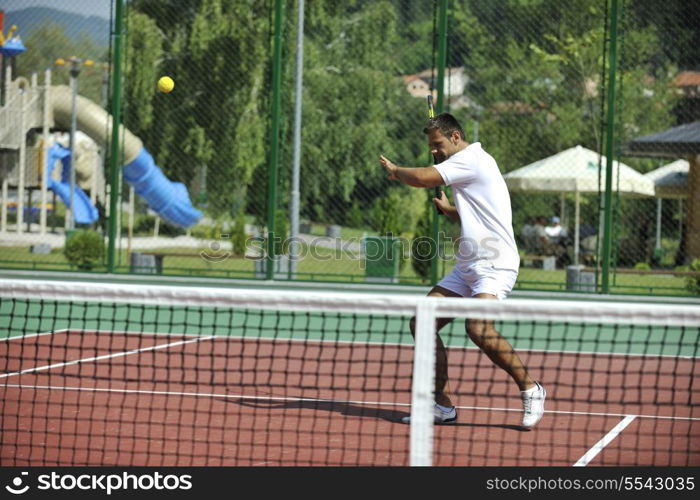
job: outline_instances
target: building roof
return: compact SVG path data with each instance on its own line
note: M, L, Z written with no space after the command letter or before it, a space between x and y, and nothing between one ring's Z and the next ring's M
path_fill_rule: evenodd
M449 96L454 95L459 95L463 93L469 81L469 79L465 72L465 67L445 67L445 94ZM415 91L408 90L415 96L420 97L427 95L427 90L436 84L438 69L427 69L415 74L403 75L403 80L406 85L412 84L413 82L420 81L424 83L426 87L418 89L417 85Z
M634 139L626 143L624 147L624 153L633 156L642 156L676 158L688 154L700 154L700 121L693 122L670 128L666 130Z
M700 72L694 71L682 71L675 77L673 81L674 85L679 87L696 86L700 86Z

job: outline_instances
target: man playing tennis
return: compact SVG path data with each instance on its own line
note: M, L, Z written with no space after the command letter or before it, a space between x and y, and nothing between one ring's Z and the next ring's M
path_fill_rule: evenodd
M380 161L392 180L397 180L414 187L429 188L446 185L451 186L455 205L451 205L444 192L440 191L440 197L432 199L436 208L451 219L460 222L461 232L455 268L427 294L436 297L470 297L482 299L504 299L514 286L519 268L519 258L512 227L512 215L509 195L505 182L493 157L483 150L479 142L471 144L465 141L463 131L458 121L449 113L441 113L428 121L424 131L436 165L420 168L399 167L381 154ZM546 390L530 377L526 368L508 341L495 329L493 321L467 319L466 330L470 338L496 365L504 370L514 379L520 390L524 409L522 428L531 428L543 417ZM434 420L438 424L454 423L457 419L457 413L447 389L447 355L445 347L438 333L436 340L436 366ZM453 319L439 318L436 327L437 332ZM415 335L415 317L410 324L411 332ZM405 417L402 422L409 423L411 417Z

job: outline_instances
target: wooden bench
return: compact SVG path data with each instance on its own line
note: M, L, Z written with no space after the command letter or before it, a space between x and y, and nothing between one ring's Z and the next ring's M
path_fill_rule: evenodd
M165 252L131 252L130 259L130 271L135 273L148 274L162 274L163 270L163 264L164 258L170 256L187 257L191 258L194 257L203 258L199 253L187 253Z
M680 277L700 277L700 271L677 271L670 269L641 269L619 268L611 268L609 273L627 274L650 275L664 275ZM594 272L598 271L599 273L603 270L592 267L585 267L582 271L590 272Z
M526 254L521 257L521 266L526 267L532 267L539 268L545 270L556 270L556 257L552 255L536 255Z
M214 263L233 258L237 259L241 258L257 260L258 257L246 255L246 256L233 255L230 251L219 252L222 254L217 256L213 251L208 255L205 249L195 253L191 252L131 252L131 272L150 274L162 274L164 261L165 257L190 258L198 258L208 262ZM154 257L150 261L141 257L145 256Z

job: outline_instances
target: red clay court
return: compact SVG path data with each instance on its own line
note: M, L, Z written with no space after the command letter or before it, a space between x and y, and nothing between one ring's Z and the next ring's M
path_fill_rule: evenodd
M409 345L175 335L129 334L88 331L58 331L0 340L2 437L0 460L1 466L128 465L160 466L341 465L404 466L409 464L409 427L398 420L410 412L413 347ZM517 388L476 349L454 348L449 351L451 387L459 407L458 424L435 427L434 465L591 466L700 465L700 396L695 378L698 358L686 357L533 351L520 352L525 362L536 371L548 390L545 417L532 432L519 430L521 411Z

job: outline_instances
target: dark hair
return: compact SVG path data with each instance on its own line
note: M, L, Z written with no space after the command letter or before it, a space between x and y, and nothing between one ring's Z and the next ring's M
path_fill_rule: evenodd
M465 136L463 129L457 119L449 113L445 112L439 114L434 117L429 119L423 131L426 134L438 128L445 137L450 137L454 131L459 132L461 139L464 140Z

